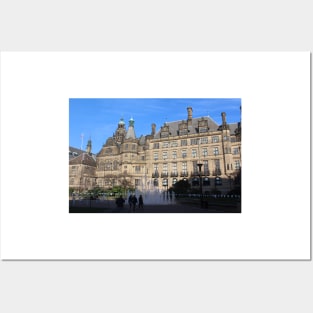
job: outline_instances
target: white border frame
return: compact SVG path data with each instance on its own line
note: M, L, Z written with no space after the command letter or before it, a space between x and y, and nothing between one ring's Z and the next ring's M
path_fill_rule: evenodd
M310 260L310 145L310 52L304 52L162 52L1 52L1 187L1 259L201 259L233 260L237 259ZM119 97L167 98L171 97L192 98L242 98L243 148L242 214L172 215L68 214L68 99L79 97ZM15 194L16 180L23 182L25 189ZM293 174L297 170L301 175L301 182L296 182ZM263 173L270 173L271 180Z

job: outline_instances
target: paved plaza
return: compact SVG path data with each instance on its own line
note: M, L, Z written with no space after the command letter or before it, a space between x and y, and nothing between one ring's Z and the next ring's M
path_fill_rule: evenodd
M138 204L135 210L131 209L126 202L122 208L117 207L114 201L84 200L78 200L74 202L70 201L69 205L69 212L72 213L128 213L132 214L145 213L241 213L241 206L240 201L235 201L231 203L209 203L211 202L206 203L201 206L200 200L191 204L177 203L173 202L164 204L152 204L146 205L142 208L138 208Z

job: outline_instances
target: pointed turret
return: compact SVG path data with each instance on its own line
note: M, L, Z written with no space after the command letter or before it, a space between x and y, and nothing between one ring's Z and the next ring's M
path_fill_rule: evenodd
M136 139L136 137L134 127L134 120L132 117L129 121L129 125L128 130L126 135L126 139Z

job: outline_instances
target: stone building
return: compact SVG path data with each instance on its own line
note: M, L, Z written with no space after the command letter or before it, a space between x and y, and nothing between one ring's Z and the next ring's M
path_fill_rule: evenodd
M81 154L70 161L70 186L83 186L90 190L94 185L106 189L119 185L136 188L142 192L157 190L166 191L181 179L188 180L194 189L201 188L203 192L217 192L225 193L236 188L235 178L241 168L241 122L227 124L225 111L221 113L223 123L219 125L209 117L193 118L193 108L187 107L187 120L167 122L156 132L156 125L152 124L151 133L137 138L135 134L135 122L131 117L127 130L124 120L121 118L112 137L108 138L99 153L94 158L90 150Z
M196 189L201 187L204 193L218 190L223 194L235 188L234 179L241 166L241 158L240 154L241 146L241 128L240 123L228 124L226 120L226 113L222 112L222 125L219 125L209 117L193 118L193 108L187 107L187 120L165 123L160 129L148 142L149 147L147 153L147 171L149 178L148 186L152 186L160 190L164 190L172 186L178 181L182 179L188 180L193 188Z
M89 140L87 146L87 150L83 151L72 147L69 148L69 187L77 192L82 192L82 191L94 188L96 185L96 159L95 155L91 153L92 145L91 140Z

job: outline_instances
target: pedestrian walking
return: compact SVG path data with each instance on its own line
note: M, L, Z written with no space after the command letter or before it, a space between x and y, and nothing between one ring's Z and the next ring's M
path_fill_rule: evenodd
M132 202L133 212L135 212L137 202L138 202L136 195L133 195L132 198Z
M130 194L128 200L129 208L130 212L132 208L132 194Z
M138 201L138 208L143 208L143 199L142 195L140 195Z

